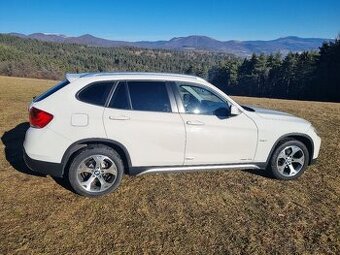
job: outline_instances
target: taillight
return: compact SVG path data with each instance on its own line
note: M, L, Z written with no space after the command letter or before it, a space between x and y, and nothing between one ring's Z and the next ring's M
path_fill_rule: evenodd
M49 113L39 109L32 107L29 112L29 120L31 127L38 128L42 128L46 126L53 118L53 115Z

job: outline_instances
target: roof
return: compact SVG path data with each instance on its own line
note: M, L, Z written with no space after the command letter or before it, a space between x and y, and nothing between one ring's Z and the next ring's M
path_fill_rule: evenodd
M78 79L83 78L103 77L107 77L118 78L118 76L133 76L143 78L177 78L200 81L204 81L204 79L195 76L182 74L170 73L165 73L145 72L101 72L97 73L67 73L65 76L67 80L71 82Z

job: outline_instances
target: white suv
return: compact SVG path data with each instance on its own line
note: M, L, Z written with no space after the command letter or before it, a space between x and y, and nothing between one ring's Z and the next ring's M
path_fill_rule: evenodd
M96 73L92 74L67 74L66 79L33 100L29 108L30 127L27 131L24 144L24 155L26 163L32 170L53 176L67 178L75 191L81 195L96 196L110 192L118 187L123 174L135 175L153 172L187 171L213 169L267 169L278 179L290 180L299 177L307 167L318 157L321 141L310 122L286 113L239 105L221 91L201 78L186 75L153 73Z

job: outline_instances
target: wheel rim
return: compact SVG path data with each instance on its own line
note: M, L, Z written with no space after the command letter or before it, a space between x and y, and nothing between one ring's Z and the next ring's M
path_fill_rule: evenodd
M283 176L291 177L296 175L300 172L304 165L305 161L305 156L303 150L299 147L295 145L291 145L284 148L279 154L277 160L277 168L280 174L285 175Z
M77 180L81 187L88 192L101 192L106 190L113 186L117 178L117 173L118 173L116 165L109 157L102 155L93 155L84 159L79 165L77 169Z

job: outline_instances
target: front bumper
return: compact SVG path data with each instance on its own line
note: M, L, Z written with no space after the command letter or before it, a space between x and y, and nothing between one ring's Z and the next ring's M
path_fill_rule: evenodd
M312 165L316 164L318 159L316 158L310 160L310 164L308 165Z
M32 170L33 172L37 172L45 175L49 175L55 177L62 177L63 175L63 165L60 163L55 163L37 160L30 158L27 154L23 148L23 157L26 164L28 168Z
M307 132L307 135L312 139L313 145L313 155L311 155L311 163L312 165L317 158L318 158L320 150L321 144L321 139L316 132L314 127L312 125Z

